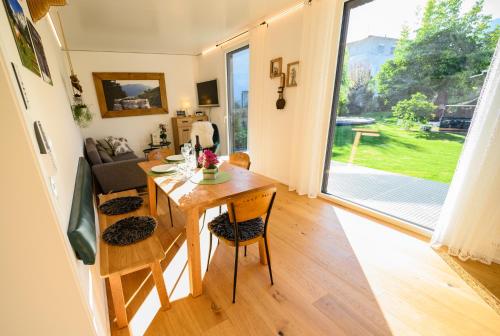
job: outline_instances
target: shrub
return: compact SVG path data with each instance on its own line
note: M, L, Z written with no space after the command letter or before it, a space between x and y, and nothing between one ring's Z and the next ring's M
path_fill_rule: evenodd
M393 115L402 121L402 125L407 129L413 126L415 122L421 122L426 123L429 119L433 118L433 113L437 107L437 106L430 102L424 94L417 92L411 96L411 98L402 100L397 103L392 109Z

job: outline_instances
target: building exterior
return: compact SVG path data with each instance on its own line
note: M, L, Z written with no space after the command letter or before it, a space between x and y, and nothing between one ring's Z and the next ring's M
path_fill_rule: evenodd
M371 77L373 77L379 72L382 65L388 60L393 58L396 45L398 40L394 38L370 35L364 39L348 43L347 47L349 59L348 62L350 75L357 69L362 68L370 71Z

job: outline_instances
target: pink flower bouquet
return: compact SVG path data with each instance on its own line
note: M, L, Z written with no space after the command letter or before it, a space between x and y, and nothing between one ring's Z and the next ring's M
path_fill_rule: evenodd
M207 149L205 149L198 159L198 163L202 165L203 168L208 169L214 169L218 167L216 166L219 162L219 161L216 154L211 151Z

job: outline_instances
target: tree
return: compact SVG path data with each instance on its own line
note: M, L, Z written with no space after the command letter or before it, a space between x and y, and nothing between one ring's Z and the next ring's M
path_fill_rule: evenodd
M347 107L349 114L353 114L357 115L368 112L374 108L374 94L371 83L372 78L370 68L364 65L359 64L350 69L350 83L347 99Z
M350 83L349 76L349 65L348 61L350 57L346 48L344 55L342 70L342 75L339 95L339 99L337 115L342 116L349 113L347 108L348 102L348 96Z
M415 31L414 38L410 37L410 31L406 26L402 32L401 37L395 49L394 58L383 65L377 77L378 91L382 97L387 107L394 106L399 101L409 98L412 94L420 92L427 96L442 109L451 102L455 103L476 97L479 93L481 84L470 77L480 73L488 68L500 33L500 28L491 29L489 25L491 17L481 13L483 6L484 0L477 0L472 8L467 12L461 14L462 0L429 0L424 10L421 26Z
M422 93L419 92L412 95L410 99L400 100L396 105L392 107L393 115L399 119L401 119L403 123L403 126L407 129L413 126L414 122L425 122L434 116L431 114L435 111L436 107L432 102L428 101L428 98Z

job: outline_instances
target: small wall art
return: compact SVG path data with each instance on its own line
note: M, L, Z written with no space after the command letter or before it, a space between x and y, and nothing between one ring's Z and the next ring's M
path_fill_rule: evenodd
M273 78L280 77L282 72L282 57L277 58L273 59L270 62L270 78Z
M287 64L287 81L286 86L289 87L294 87L298 85L299 80L298 75L299 77L299 61L298 61Z

